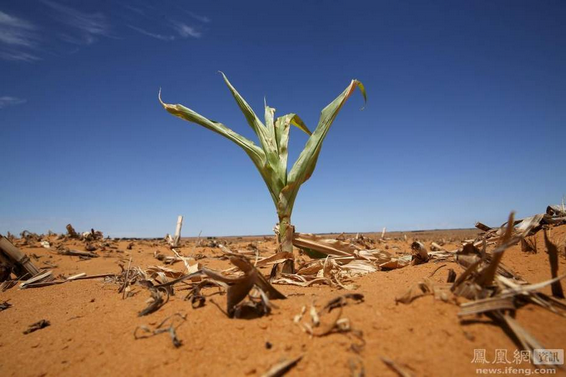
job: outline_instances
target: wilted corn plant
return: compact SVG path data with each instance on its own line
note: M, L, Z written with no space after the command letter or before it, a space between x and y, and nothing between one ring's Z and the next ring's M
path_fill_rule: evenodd
M252 160L266 184L276 208L279 220L278 227L278 239L281 251L293 252L293 237L294 229L290 222L291 215L296 197L301 185L308 180L314 171L323 142L333 122L344 103L358 86L366 102L366 94L363 84L354 79L341 94L322 110L317 128L312 134L299 116L293 113L275 118L275 109L265 105L265 124L261 122L253 110L232 85L222 72L224 80L249 124L259 139L261 147L222 124L207 118L186 107L179 104L172 105L164 103L159 94L159 101L168 112L183 119L200 125L223 136L232 141L242 148ZM296 126L310 136L303 150L289 172L287 166L290 125Z

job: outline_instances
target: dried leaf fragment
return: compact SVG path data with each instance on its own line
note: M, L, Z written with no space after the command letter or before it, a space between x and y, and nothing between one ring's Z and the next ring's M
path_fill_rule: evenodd
M4 302L0 302L0 312L9 308L13 305L11 304L7 301L2 301Z
M413 374L400 366L397 363L390 359L386 357L382 356L381 359L387 366L401 377L413 377Z
M43 273L42 273L35 276L27 280L20 284L20 288L24 288L28 285L41 282L49 281L53 279L52 276L52 271L48 271Z
M257 311L257 314L264 314L268 313L272 305L268 299L285 299L286 297L271 285L265 278L249 261L246 257L242 256L232 255L229 261L245 273L243 276L234 278L227 277L215 271L204 268L202 270L207 276L214 280L229 284L227 292L227 313L230 318L237 317L236 313L243 315L245 311L251 309ZM240 304L249 294L253 287L256 287L259 294L259 301Z
M151 298L149 304L146 308L139 312L138 316L144 316L152 313L156 311L164 305L169 299L169 295L166 290L167 296L167 300L165 301L162 296L158 289L152 288L149 289L151 296Z
M461 304L461 310L458 314L458 316L462 316L483 313L498 310L513 310L517 309L513 299L511 298L504 298L494 297L490 298L481 300L477 300Z
M348 364L348 366L350 370L350 375L353 377L364 377L365 375L365 370L364 365L362 359L358 358L359 359L349 359Z
M550 241L548 236L548 232L545 228L544 233L544 238L546 247L548 252L552 278L557 278L559 264L558 263L558 249L556 245ZM565 298L563 290L561 284L560 280L552 283L551 287L552 291L552 295L555 297L564 299Z
M95 258L99 255L95 253L90 251L69 250L68 250L61 250L56 253L60 255L71 256L77 256L81 258Z
M411 244L411 248L413 252L412 255L413 257L411 263L412 265L416 265L428 262L429 258L428 251L427 251L425 246L422 242L416 241Z
M347 305L349 301L351 301L356 304L361 304L364 300L364 295L360 293L347 293L330 300L322 309L328 312L332 311L333 309Z
M292 368L297 365L299 361L303 358L303 354L297 357L292 359L284 359L274 365L266 372L261 377L279 377L284 375Z
M226 284L218 282L211 280L204 280L192 287L184 300L190 301L194 310L198 308L203 307L206 301L206 297L201 293L201 289L207 286L219 287L220 288L225 288Z
M349 319L341 317L343 309L343 305L339 305L337 310L331 315L327 307L318 312L311 306L310 314L311 318L311 323L303 323L299 322L303 313L299 316L296 316L294 322L299 324L304 331L313 336L321 337L336 332L347 332L352 330L351 328Z
M408 304L412 302L416 299L425 295L433 292L432 284L427 278L425 280L414 285L410 287L406 293L399 297L395 298L396 303Z
M172 342L175 348L179 348L182 344L182 342L177 336L176 332L177 328L181 326L186 320L186 316L179 313L175 313L175 314L171 316L166 318L151 331L147 326L138 326L134 331L134 339L142 339L151 337L165 332L169 333ZM142 335L137 335L140 329L143 333ZM170 322L169 327L164 325L169 322Z
M47 320L43 319L29 326L29 328L22 333L24 334L29 334L36 331L44 328L50 326L50 322Z

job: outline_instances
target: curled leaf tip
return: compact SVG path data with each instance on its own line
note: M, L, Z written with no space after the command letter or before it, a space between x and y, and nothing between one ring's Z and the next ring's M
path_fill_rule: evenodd
M162 90L160 86L158 93L158 99L160 103L161 103L163 107L166 107L166 105L162 100L161 96L161 92Z
M364 110L367 103L367 96L365 88L363 84L359 80L355 79L353 81L355 84L359 89L362 94L364 100L364 104L361 108L360 110L362 111Z

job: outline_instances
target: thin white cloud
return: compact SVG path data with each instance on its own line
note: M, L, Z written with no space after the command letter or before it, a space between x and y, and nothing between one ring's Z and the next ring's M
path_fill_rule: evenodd
M37 34L35 33L36 27L30 22L16 17L0 11L0 43L16 46L32 47L36 45Z
M153 38L165 41L172 41L176 39L177 38L173 35L164 35L150 32L140 28L131 25L127 25L127 26L136 31L144 35L149 36Z
M42 0L42 2L51 8L56 11L57 15L56 19L60 22L72 27L79 31L81 38L72 37L75 44L91 44L95 41L97 36L111 36L110 26L104 14L99 12L93 13L86 13L64 5L48 0ZM68 37L66 41L70 42Z
M39 41L38 29L34 24L26 20L8 14L4 12L0 11L0 59L15 61L25 61L29 62L38 60L40 59L28 51L38 49L38 39Z
M200 38L202 35L202 33L198 31L193 27L186 24L179 22L173 21L171 22L173 27L182 38L192 37L195 38Z
M7 51L3 50L5 51L0 51L0 58L11 61L17 61L32 62L36 61L41 60L40 58L32 54L22 51Z
M74 36L64 33L59 33L59 38L64 41L71 44L78 45L89 45L95 42L96 42L96 38L89 34L85 34L77 37L78 36Z
M10 15L7 13L0 11L0 59L6 60L32 62L40 59L30 52L37 49L39 40L38 29L33 23L18 17Z
M188 14L195 19L199 21L204 23L208 23L211 22L210 18L209 18L205 16L199 15L189 11L184 11Z
M0 109L6 108L8 107L15 106L23 104L27 102L27 101L28 100L15 97L6 96L2 96L1 98L0 96Z

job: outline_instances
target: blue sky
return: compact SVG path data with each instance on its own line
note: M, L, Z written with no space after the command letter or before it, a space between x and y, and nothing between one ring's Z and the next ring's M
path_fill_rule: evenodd
M513 209L519 217L539 213L566 194L564 144L566 137L566 3L562 1L380 1L192 2L21 0L0 3L0 233L63 231L67 222L84 231L93 227L113 236L161 236L174 230L177 214L185 215L184 235L269 234L277 219L269 194L253 165L239 147L198 126L181 121L165 112L156 99L161 86L165 102L181 103L252 138L252 133L217 72L221 69L259 114L263 114L263 96L279 115L296 112L314 130L320 111L356 77L365 84L369 98L364 112L360 94L353 95L336 120L326 140L315 173L300 190L292 221L301 232L379 231L384 226L392 230L471 227L476 220L498 226ZM290 158L298 156L307 135L292 130Z

